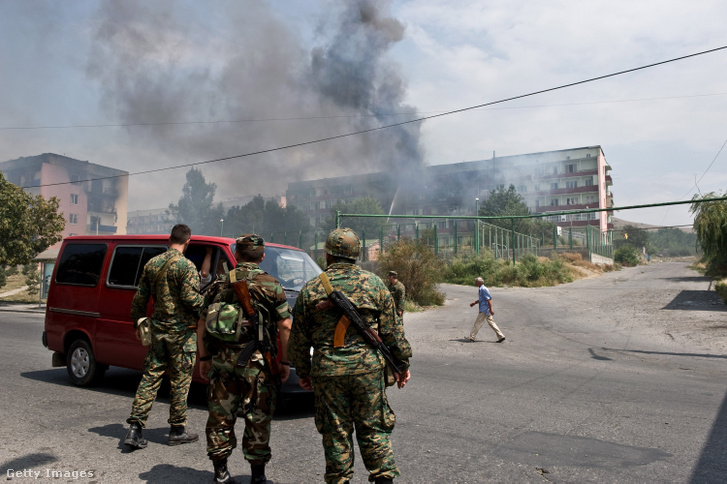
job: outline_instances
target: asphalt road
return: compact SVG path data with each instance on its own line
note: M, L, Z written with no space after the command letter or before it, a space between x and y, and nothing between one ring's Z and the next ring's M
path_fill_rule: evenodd
M473 344L465 341L477 311L468 304L477 298L475 287L444 286L448 301L444 307L405 316L405 329L414 349L411 381L404 390L389 389L389 398L398 418L393 441L402 476L396 482L515 483L651 482L698 483L724 482L727 475L727 309L709 289L709 281L686 267L686 263L664 263L638 267L547 289L491 288L495 318L508 339L499 345L486 324ZM50 481L56 474L58 482L108 482L195 483L213 480L203 443L166 447L168 392L162 390L144 434L151 442L146 449L130 453L121 443L140 373L112 368L97 388L72 387L63 368L50 368L50 352L40 345L43 315L0 311L0 353L5 361L0 374L0 467L13 482ZM311 401L295 400L273 421L273 457L267 477L274 483L322 482L324 467L320 438L314 427ZM194 384L190 397L190 428L202 434L206 417L204 388ZM230 463L231 472L240 482L249 483L249 469L237 449ZM368 482L362 462L357 458L355 483Z

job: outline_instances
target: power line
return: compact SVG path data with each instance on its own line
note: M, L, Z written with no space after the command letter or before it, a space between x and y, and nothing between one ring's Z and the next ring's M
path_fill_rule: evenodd
M214 163L263 154L316 144L374 132L414 123L420 123L424 121L452 115L525 98L614 77L703 55L727 49L727 45L654 63L611 73L557 86L510 97L431 115L400 122L362 130L272 148L250 152L243 154L155 169L129 173L128 176L144 175L158 172ZM52 186L89 181L93 181L116 178L124 175L112 175L108 176L77 181L47 184L39 186Z

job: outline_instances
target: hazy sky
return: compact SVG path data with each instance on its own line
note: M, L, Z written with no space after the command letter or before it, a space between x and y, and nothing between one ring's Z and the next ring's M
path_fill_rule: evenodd
M164 207L179 199L188 167L150 173L143 172L259 152L265 153L199 165L207 180L218 184L216 202L238 195L283 194L288 182L392 168L410 174L422 164L440 164L563 149L601 144L612 170L614 202L618 207L689 199L696 193L727 190L727 130L727 50L506 103L365 134L281 150L274 149L518 96L727 45L727 2L716 0L550 0L538 1L494 0L339 1L149 0L97 1L3 0L0 11L0 161L50 152L129 171L130 210ZM660 225L691 224L692 218L686 205L615 213L618 218Z

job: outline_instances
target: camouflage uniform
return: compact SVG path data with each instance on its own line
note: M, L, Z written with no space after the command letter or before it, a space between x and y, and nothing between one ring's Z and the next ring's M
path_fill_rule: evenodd
M144 427L166 370L170 371L170 417L168 421L172 426L185 426L187 417L187 399L196 357L196 334L195 330L199 311L204 307L204 298L199 292L199 276L194 264L175 249L170 250L151 259L144 267L139 286L132 303L131 316L134 322L145 315L149 299L154 295L154 308L151 319L151 344L144 362L142 378L138 387L130 416L126 423L137 422ZM157 276L167 261L172 258L176 258L168 266L166 276L156 282Z
M389 405L385 392L384 361L380 354L364 341L354 328L348 327L343 348L333 348L334 330L342 314L337 308L317 309L316 305L328 298L320 280L315 278L303 286L293 310L293 325L288 352L292 364L301 378L312 377L316 400L315 424L322 437L326 461L325 482L330 483L348 482L353 476L353 446L352 435L354 428L363 460L370 474L369 480L394 478L400 474L394 461L390 440L396 418ZM334 290L339 290L347 296L362 316L379 334L394 356L407 367L412 349L405 337L401 321L396 317L394 303L386 286L379 277L351 263L335 262L326 271ZM315 349L311 362L309 350L311 346Z
M406 291L405 286L401 282L397 280L396 283L388 285L388 288L394 300L397 316L403 317L405 301L405 295Z
M243 453L246 460L253 466L266 464L272 456L269 444L271 422L275 407L279 383L259 351L255 351L244 367L238 367L236 363L240 352L256 336L251 334L239 345L226 344L209 335L205 336L205 343L212 356L208 394L209 415L206 427L207 451L211 460L218 462L225 461L237 445L234 427L238 415L244 416ZM265 316L266 329L273 342L277 341L277 322L290 317L290 309L283 289L278 280L266 273L256 263L242 262L235 268L237 280L247 279L253 306ZM237 302L234 290L228 285L222 285L219 294L213 296L214 302Z

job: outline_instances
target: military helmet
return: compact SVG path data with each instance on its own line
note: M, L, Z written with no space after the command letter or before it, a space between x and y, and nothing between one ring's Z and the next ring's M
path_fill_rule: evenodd
M352 229L348 228L337 228L330 232L326 240L324 249L326 253L336 257L340 257L350 259L358 259L360 252L360 239Z

